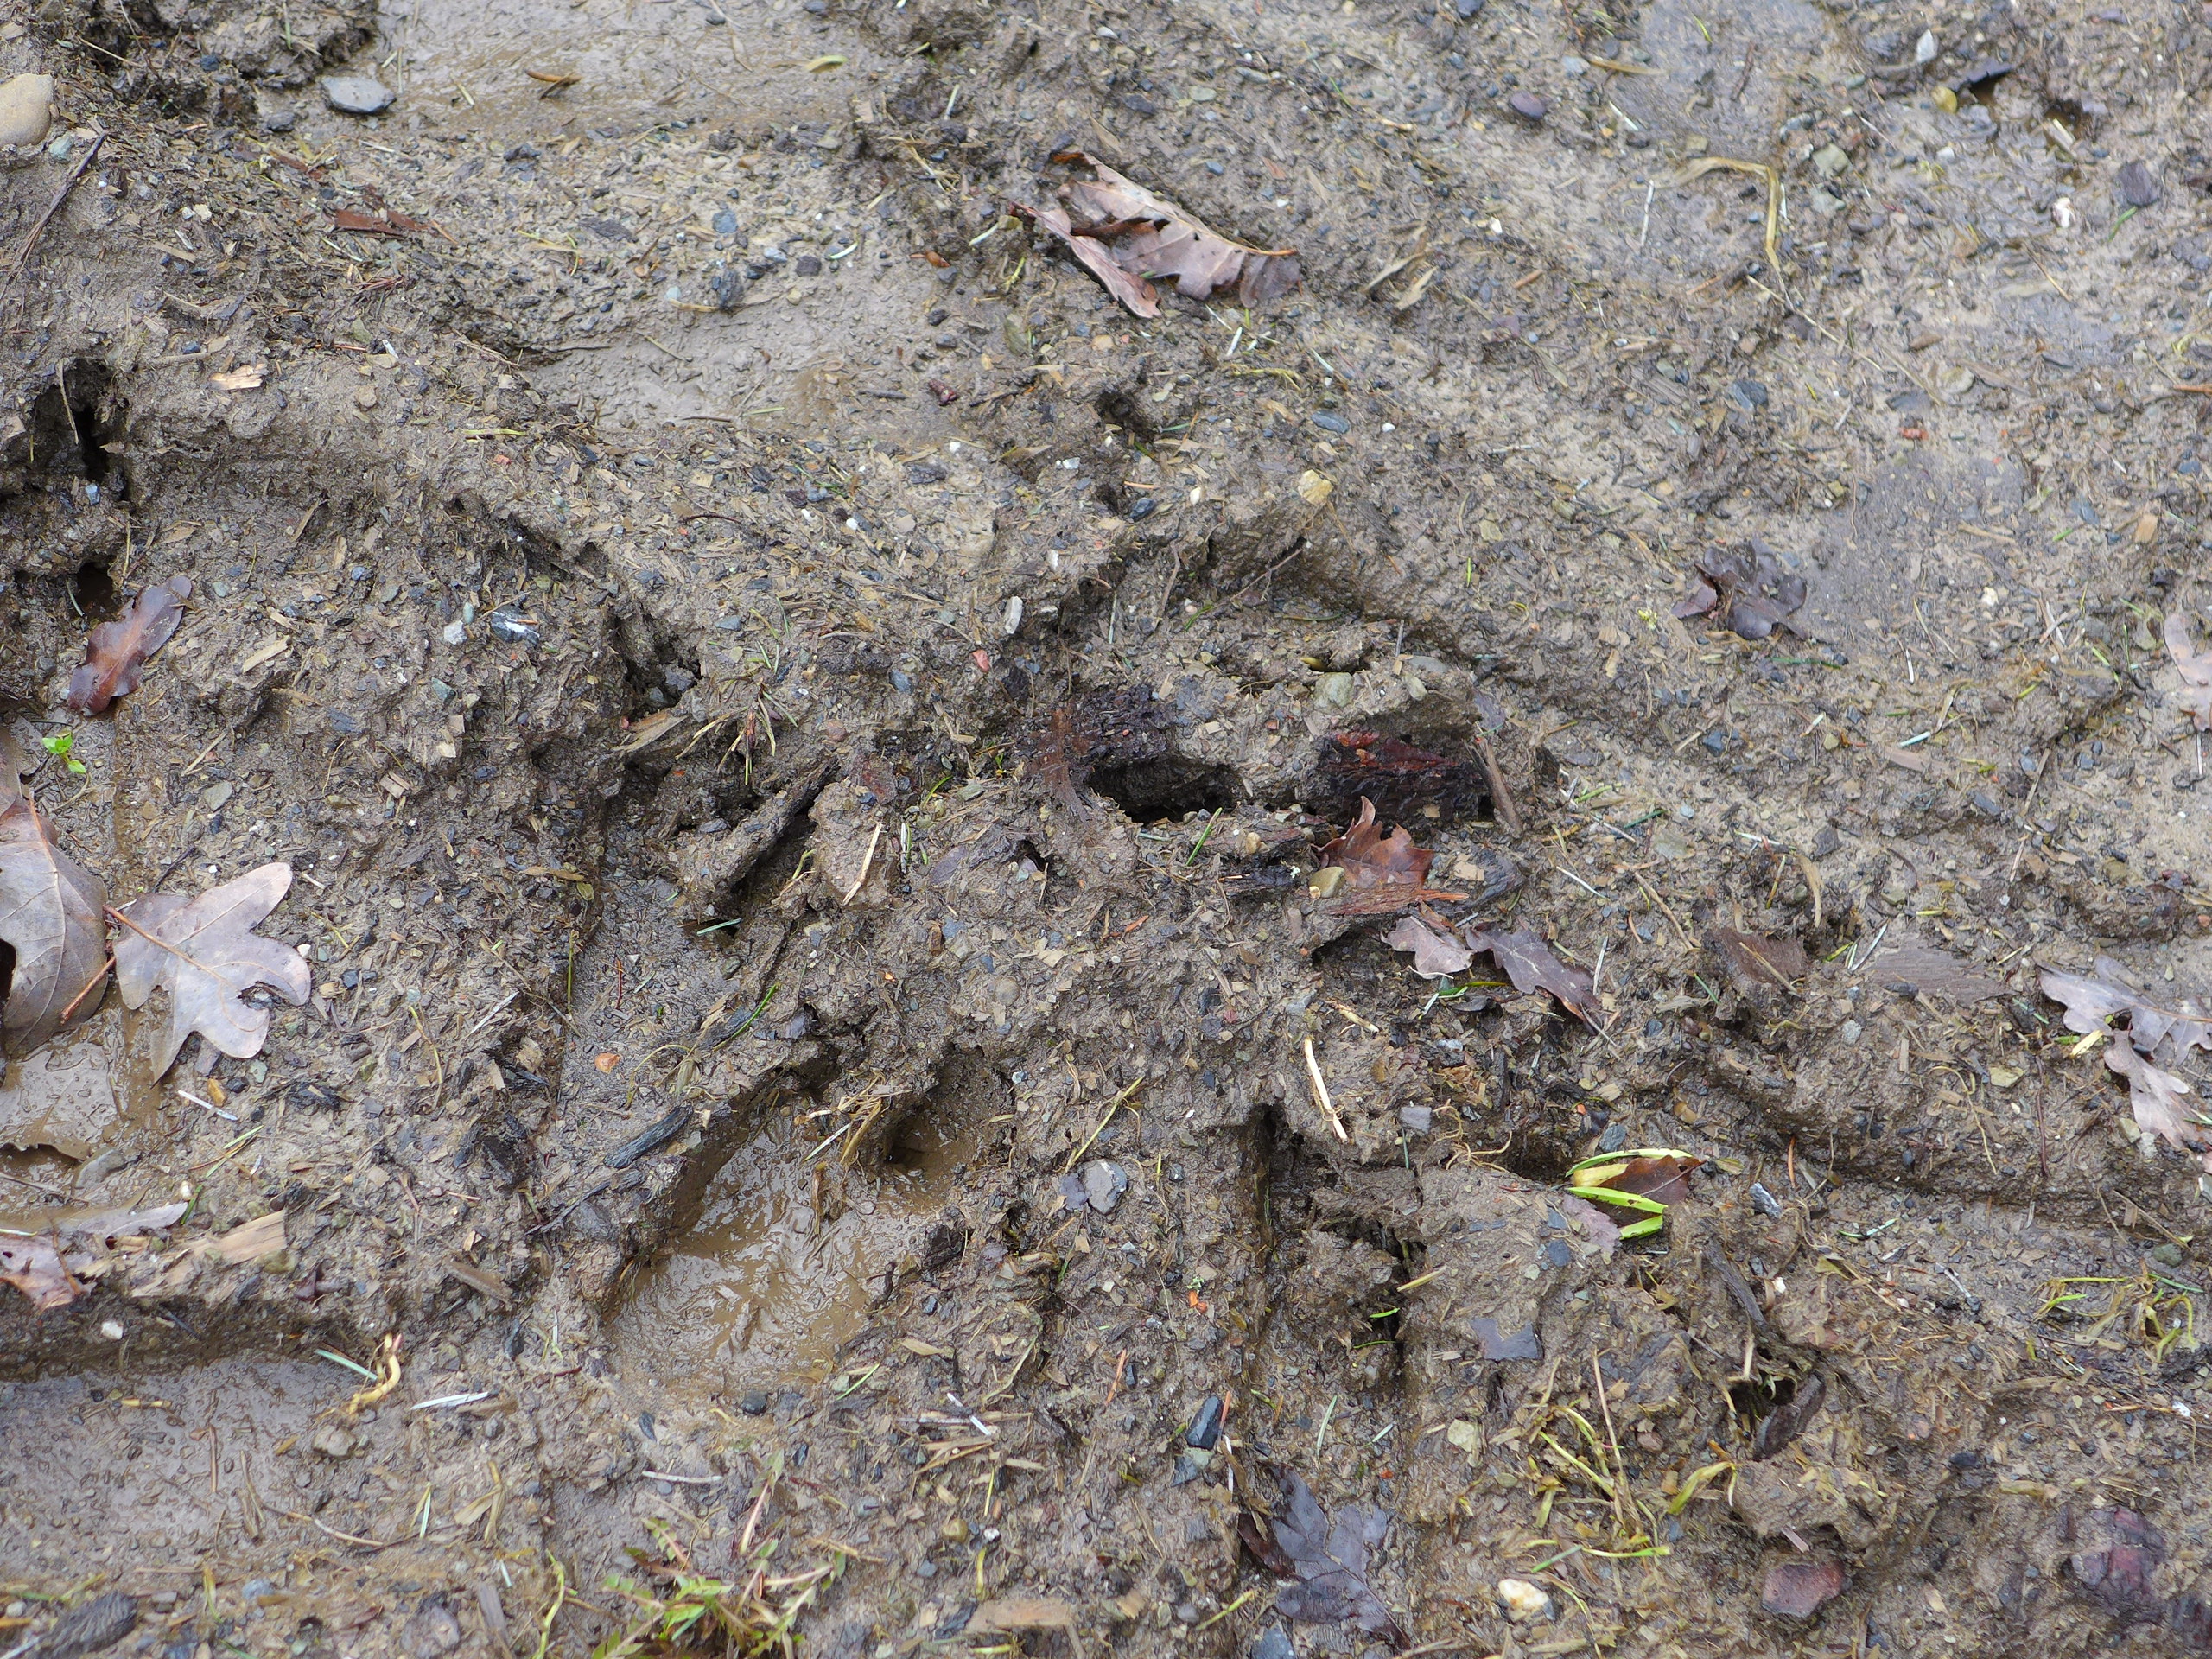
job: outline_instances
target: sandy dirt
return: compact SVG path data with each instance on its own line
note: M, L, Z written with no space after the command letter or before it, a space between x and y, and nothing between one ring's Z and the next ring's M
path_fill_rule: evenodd
M474 6L41 0L0 22L0 73L56 77L53 128L0 162L0 697L59 842L124 899L200 893L276 860L296 878L262 932L303 953L314 988L248 1058L194 1040L157 1076L166 1002L102 1011L0 1077L0 1250L58 1238L79 1254L66 1306L0 1287L0 1654L12 1659L650 1652L1314 1655L2160 1654L2212 1650L2203 1169L2136 1126L2128 1090L2041 987L2050 970L2126 976L2169 1011L2212 988L2203 747L2165 631L2206 632L2207 16L2187 6L1652 4L495 0ZM1090 171L1080 150L1253 249L1296 251L1303 283L1249 308L1230 289L1133 315L1031 214ZM1589 1016L1485 955L1428 979L1325 859L1366 798L1431 853L1423 917L1547 941ZM104 715L64 705L90 626L176 575L194 583L183 626ZM1580 1159L1644 1148L1701 1160L1650 1236L1624 1239L1566 1188ZM378 80L380 113L334 108L337 75Z

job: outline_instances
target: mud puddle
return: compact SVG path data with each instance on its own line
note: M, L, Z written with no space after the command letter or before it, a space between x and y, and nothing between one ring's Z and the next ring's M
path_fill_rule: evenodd
M312 1432L318 1414L346 1400L350 1374L328 1363L238 1359L182 1371L136 1372L128 1368L0 1385L0 1440L10 1450L0 1476L0 1571L13 1576L67 1570L82 1575L121 1552L122 1582L135 1593L193 1592L200 1554L255 1541L289 1521L283 1512L322 1507L330 1501L315 1472L284 1455Z
M698 1224L676 1251L650 1273L612 1326L614 1346L632 1354L663 1385L683 1391L770 1389L820 1381L838 1368L843 1345L862 1330L903 1267L926 1267L945 1219L945 1211L979 1160L988 1125L964 1115L925 1109L896 1131L885 1166L868 1174L817 1158L805 1117L772 1125L735 1154L710 1185Z

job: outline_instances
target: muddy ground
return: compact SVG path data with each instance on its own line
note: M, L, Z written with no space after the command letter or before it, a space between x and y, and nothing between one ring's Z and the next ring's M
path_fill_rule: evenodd
M316 987L249 1062L203 1049L152 1076L156 1014L109 1007L0 1084L8 1229L181 1198L181 1223L106 1248L67 1307L0 1292L0 1653L560 1654L683 1634L867 1659L923 1653L2157 1654L2212 1647L2200 1170L2135 1134L2120 1082L2068 1046L2037 975L2107 957L2168 996L2212 986L2202 753L2159 634L2169 611L2203 614L2207 16L2184 5L1652 4L501 0L474 7L42 0L0 23L0 73L58 76L57 124L0 172L0 683L20 739L72 738L31 781L64 842L118 896L200 890L280 858L299 878L264 931L308 952ZM1047 202L1079 147L1254 245L1299 251L1304 285L1260 311L1171 295L1143 321L1007 204ZM1596 976L1602 1030L1487 971L1428 982L1311 876L1364 790L1435 854L1436 916L1534 931ZM1563 1196L1571 1162L1624 1146L1707 1160L1656 1238L1611 1248ZM90 622L175 575L195 583L183 629L105 717L62 706ZM1806 584L1804 605L1764 639L1676 614L1706 562L1757 540ZM1338 731L1407 740L1453 763L1421 789L1322 764ZM1774 984L1716 948L1717 927L1802 943L1811 966ZM1334 1567L1267 1526L1306 1488L1335 1522ZM397 94L378 116L337 112L317 81L342 70ZM217 1247L257 1219L280 1249Z

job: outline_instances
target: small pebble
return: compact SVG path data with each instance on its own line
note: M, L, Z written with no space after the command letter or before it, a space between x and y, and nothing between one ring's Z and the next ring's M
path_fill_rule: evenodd
M1515 117L1532 125L1541 124L1549 113L1549 106L1546 100L1534 92L1523 91L1514 93L1508 101L1507 109Z
M391 105L397 94L374 78L367 76L336 76L325 78L321 84L328 105L340 112L360 116L371 116L381 113Z
M1587 73L1590 67L1587 61L1578 56L1569 54L1561 58L1560 66L1562 72L1571 77L1579 77Z
M1549 1620L1554 1615L1554 1604L1549 1595L1539 1586L1526 1580L1515 1578L1505 1578L1498 1580L1495 1587L1495 1593L1508 1618L1519 1624Z
M2162 191L2155 177L2143 162L2134 161L2126 164L2120 169L2116 181L2118 193L2122 202L2128 207L2137 208L2148 207L2160 200Z
M1918 39L1915 50L1915 60L1916 64L1925 65L1932 61L1938 54L1939 45L1934 30L1924 30Z
M0 145L33 145L43 142L51 123L54 83L52 76L41 74L20 74L0 85Z

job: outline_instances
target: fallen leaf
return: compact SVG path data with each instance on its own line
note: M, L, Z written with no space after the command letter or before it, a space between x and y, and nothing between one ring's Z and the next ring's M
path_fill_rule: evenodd
M90 1288L73 1275L53 1240L48 1236L30 1237L0 1236L0 1283L10 1285L30 1299L35 1309L41 1313L69 1305Z
M2164 626L2165 643L2183 680L2183 704L2192 715L2196 730L2212 730L2212 654L2198 654L2195 648L2190 624L2185 613L2177 612L2168 614Z
M1480 768L1374 732L1354 729L1327 734L1320 742L1316 771L1319 788L1310 798L1317 813L1351 813L1354 803L1364 799L1374 801L1376 811L1402 823L1425 815L1442 823L1465 812L1483 817L1490 807L1490 791Z
M1784 988L1808 972L1809 965L1802 944L1795 938L1772 939L1725 927L1714 927L1709 938L1739 987L1747 989L1779 987Z
M0 1236L0 1280L29 1297L40 1311L67 1305L80 1297L107 1268L104 1254L123 1239L139 1239L168 1230L184 1216L188 1205L175 1203L143 1209L79 1210L41 1217L48 1230L38 1237Z
M1573 1185L1644 1197L1670 1206L1689 1198L1688 1176L1703 1165L1702 1158L1657 1149L1623 1153L1618 1160L1595 1166L1578 1169L1573 1178Z
M1234 283L1241 306L1257 309L1297 284L1301 276L1294 250L1255 248L1220 235L1181 209L1080 149L1057 152L1053 161L1087 166L1093 176L1062 187L1065 208L1008 205L1056 235L1134 315L1148 318L1159 315L1156 291L1147 278L1173 279L1184 296L1202 300Z
M1326 505L1335 491L1333 480L1316 470L1307 469L1301 473L1297 487L1300 498L1317 509Z
M1281 1471L1282 1492L1272 1525L1275 1549L1262 1559L1281 1576L1276 1559L1287 1563L1295 1581L1278 1593L1277 1610L1296 1621L1311 1623L1351 1623L1402 1648L1406 1643L1402 1631L1367 1581L1368 1556L1387 1531L1389 1518L1382 1510L1348 1505L1330 1518L1300 1477L1290 1471Z
M1336 866L1345 869L1344 883L1356 891L1387 887L1421 887L1433 858L1433 852L1417 847L1403 826L1395 828L1387 838L1376 828L1373 802L1363 798L1359 817L1343 835L1332 840L1323 849L1323 867Z
M1412 952L1414 972L1425 978L1441 978L1465 969L1471 962L1471 953L1457 938L1439 934L1414 916L1406 915L1384 938L1384 942L1394 949Z
M169 640L181 622L182 605L193 591L191 579L181 575L141 592L118 620L94 626L88 634L86 662L73 673L67 694L67 706L81 713L100 713L116 698L137 688L143 662Z
M257 364L243 366L210 376L210 385L218 389L232 391L259 388L264 382L266 365Z
M2066 1007L2063 1023L2077 1033L2114 1037L2105 1049L2105 1065L2128 1082L2133 1117L2142 1132L2196 1155L2205 1170L2212 1172L2212 1141L2202 1116L2188 1103L2192 1086L2170 1069L2195 1048L2212 1049L2212 1014L2186 996L2164 1005L2152 1002L2129 983L2120 963L2102 957L2096 961L2094 977L2046 969L2040 982L2044 995ZM2124 1017L2127 1022L2123 1040L2111 1022Z
M599 1053L594 1058L594 1068L603 1073L611 1073L620 1063L620 1052L609 1051Z
M13 948L13 970L0 995L0 1050L20 1057L95 1013L103 998L95 983L105 973L105 888L56 845L50 825L20 785L21 759L11 740L0 729L0 941Z
M1525 994L1539 989L1548 992L1593 1028L1603 1026L1602 1010L1596 999L1592 977L1587 971L1561 963L1544 940L1533 932L1495 932L1479 929L1464 936L1471 951L1490 953L1516 989Z
M165 893L140 898L118 913L125 921L115 941L118 986L128 1007L143 1007L157 986L170 991L170 1024L158 1046L153 1076L165 1075L188 1035L195 1030L226 1055L245 1059L260 1052L270 1022L269 1011L243 1000L256 987L267 987L296 1006L305 1001L313 987L306 961L292 947L251 931L282 901L291 882L291 866L273 861L189 900Z
M1801 607L1807 594L1804 579L1784 567L1778 556L1760 539L1754 537L1746 545L1714 551L1701 557L1698 565L1704 579L1673 611L1681 620L1713 613L1722 626L1748 639L1764 639L1778 626L1793 626L1785 620Z

